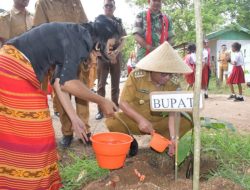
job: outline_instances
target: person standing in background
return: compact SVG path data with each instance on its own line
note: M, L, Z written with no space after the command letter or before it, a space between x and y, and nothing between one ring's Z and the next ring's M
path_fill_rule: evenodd
M118 106L118 100L120 91L119 86L120 82L121 68L122 57L121 52L123 45L123 40L124 39L120 38L120 40L114 43L116 44L112 48L117 50L114 51L109 55L111 59L109 60L104 59L104 57L98 57L97 66L98 85L97 90L97 94L103 96L104 98L106 94L106 90L105 88L108 75L110 72L111 78L111 98L114 103ZM121 19L114 16L114 12L116 8L114 0L104 0L104 10L105 16L106 16L111 19L115 22L122 26L122 21ZM98 108L98 112L95 117L97 121L103 118L103 114L99 106ZM123 29L123 33L120 37L125 36L126 32L124 28Z
M219 59L218 61L220 62L219 69L219 78L221 85L223 82L224 71L225 72L229 71L228 70L228 62L230 58L230 55L228 51L227 52L227 47L224 43L221 47L221 52L219 54ZM229 75L225 74L225 80L227 81L228 76Z
M211 53L210 53L211 51L208 45L208 40L206 39L204 39L203 44L203 59L202 63L203 61L202 78L202 85L201 87L204 91L204 96L206 100L208 97L208 90L209 82L211 75L211 66L210 57Z
M43 23L58 22L86 23L88 20L80 0L37 0L34 18L34 26L37 26ZM62 131L63 137L60 143L64 148L69 147L73 139L73 134L72 125L70 120L67 114L58 99L57 95L54 93L53 101L54 111L59 113L60 120L62 125ZM79 99L80 98L75 98L76 104L76 109L77 113L80 118L85 124L87 127L89 137L91 132L89 131L90 127L88 124L89 120L89 104L87 101ZM88 64L81 64L81 68L78 74L79 78L84 84L88 84L89 78L89 73ZM45 79L45 86L47 83Z
M127 71L128 75L129 75L131 71L135 69L135 66L136 56L134 51L133 50L130 54L130 56L127 62Z
M242 83L245 83L245 79L244 72L242 68L242 67L244 64L244 58L242 52L240 51L241 47L241 44L237 42L236 42L232 44L232 48L231 63L233 65L233 69L227 81L227 83L229 86L231 91L231 95L227 98L230 99L234 99L235 102L244 101L244 99L242 95ZM237 96L234 90L233 84L237 84L239 93L239 95Z
M13 8L9 11L3 12L0 15L0 47L2 46L5 41L9 39L17 36L31 29L32 25L33 16L28 12L26 8L29 4L29 0L16 0L12 1L14 2Z
M192 73L189 73L184 75L187 83L188 83L187 90L193 89L193 87L195 80L195 76L196 60L196 45L192 43L188 45L187 50L188 54L185 56L184 61L192 70Z
M162 0L149 0L149 7L148 9L141 12L136 16L136 20L134 25L133 32L135 39L137 43L137 62L150 52L153 50L165 41L167 41L171 44L174 42L172 41L174 34L173 30L173 26L171 18L165 14L161 12L162 2Z

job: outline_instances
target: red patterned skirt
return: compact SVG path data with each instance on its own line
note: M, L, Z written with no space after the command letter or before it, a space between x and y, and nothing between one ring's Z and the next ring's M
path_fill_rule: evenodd
M236 84L245 83L244 71L243 70L241 66L233 66L233 69L229 77L228 78L227 83L230 84Z
M40 84L29 61L15 48L9 45L5 45L0 51L0 137L0 189L5 189L12 190L16 189L21 190L58 190L61 186L61 181L58 170L56 146L55 141L54 131L52 126L52 122L48 108L47 95L40 88Z

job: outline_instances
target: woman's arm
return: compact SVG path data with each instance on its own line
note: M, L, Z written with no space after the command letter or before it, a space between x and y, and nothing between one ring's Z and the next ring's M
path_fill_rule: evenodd
M87 133L85 124L83 123L76 113L75 109L74 109L70 99L69 93L62 91L59 83L59 79L57 77L53 85L55 89L59 99L63 107L70 119L72 124L72 128L73 128L77 137L83 140L83 142L88 141L86 134Z
M71 81L67 81L62 85L61 86L61 90L73 95L81 99L88 101L93 102L99 105L106 117L109 117L114 115L114 112L118 110L117 106L111 101L101 96L94 93L89 89L79 80L69 80Z

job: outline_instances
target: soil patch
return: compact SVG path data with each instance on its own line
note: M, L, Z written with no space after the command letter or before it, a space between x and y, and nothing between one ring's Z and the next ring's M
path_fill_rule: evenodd
M192 189L192 179L187 179L186 174L189 162L189 159L179 168L178 173L178 179L175 183L174 174L174 160L168 157L166 154L167 153L159 154L155 152L150 149L140 149L139 154L136 156L131 158L127 158L124 167L120 169L111 171L109 176L89 184L82 189L87 190L123 190L127 189L140 190L188 190ZM243 190L243 188L229 180L221 178L214 178L210 180L206 178L210 171L216 169L217 165L216 160L202 156L201 159L201 175L200 190ZM136 176L136 171L145 176L145 180L141 181L137 174Z

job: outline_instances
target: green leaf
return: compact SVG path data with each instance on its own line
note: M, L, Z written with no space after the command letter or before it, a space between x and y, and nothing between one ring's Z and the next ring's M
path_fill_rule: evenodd
M178 148L178 159L177 157L178 166L183 163L184 160L190 155L192 148L192 137L191 133L189 133L185 134L179 141Z

